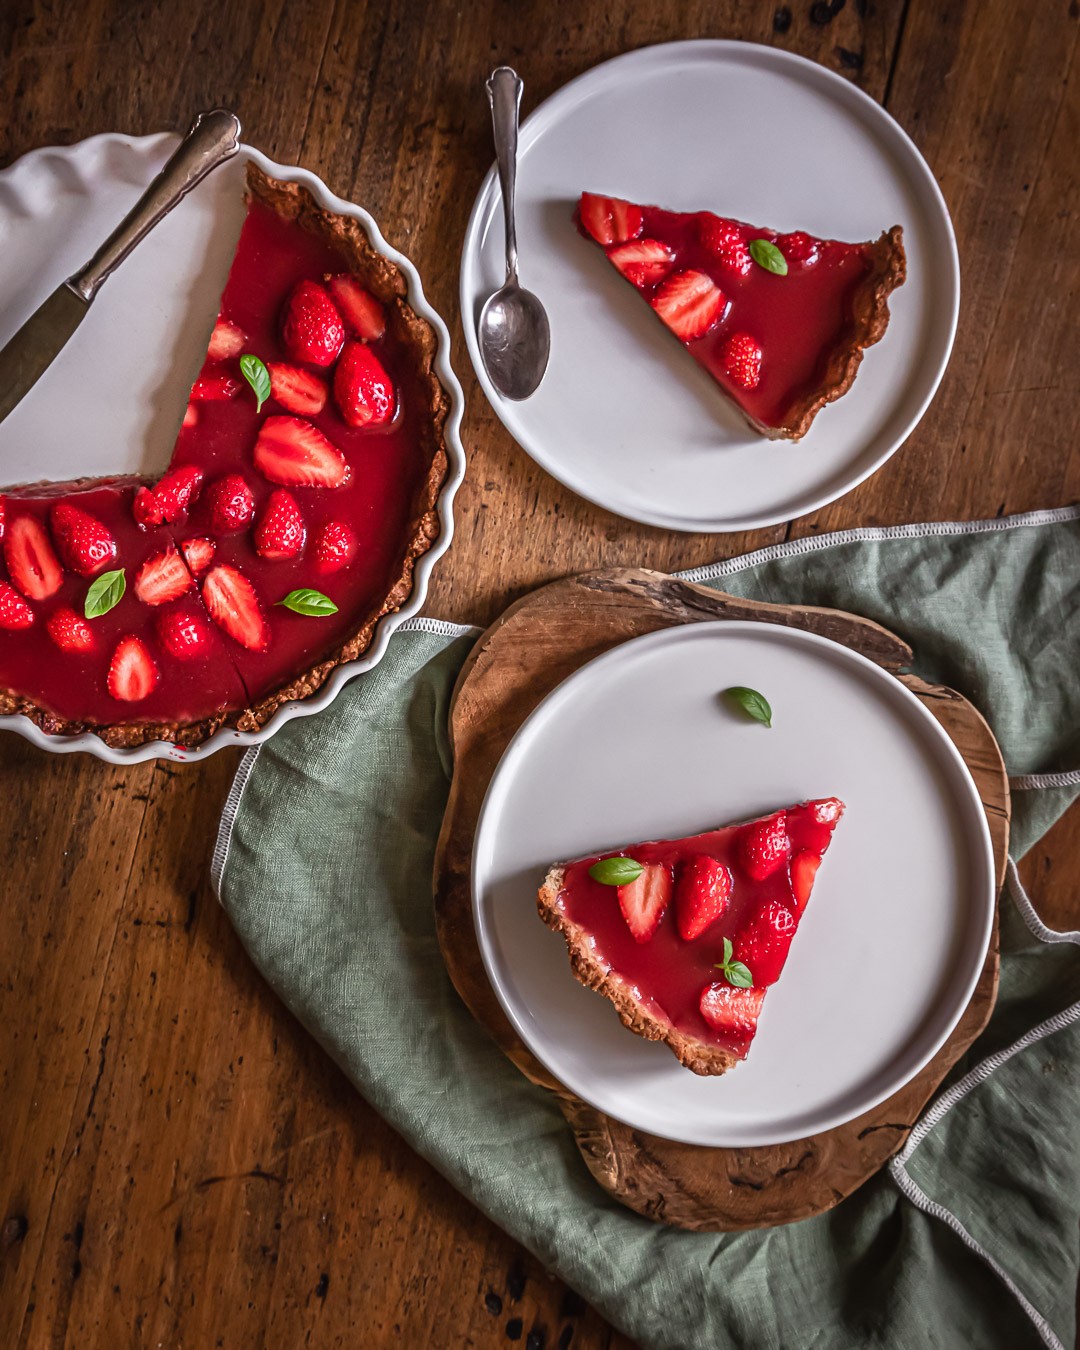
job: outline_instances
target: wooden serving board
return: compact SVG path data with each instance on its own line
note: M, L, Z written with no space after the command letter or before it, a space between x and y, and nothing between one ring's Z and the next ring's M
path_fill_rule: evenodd
M475 937L470 882L473 839L486 789L509 740L540 701L579 667L618 644L648 632L680 624L723 619L756 620L805 629L844 644L889 670L925 704L961 751L980 793L990 828L1000 894L1007 854L1010 804L1007 778L999 749L984 719L959 693L900 672L912 662L912 651L901 639L871 621L838 611L753 603L652 571L620 569L591 572L549 584L513 605L478 641L459 676L449 711L454 773L435 864L435 909L440 945L454 985L476 1018L526 1077L555 1094L592 1176L615 1198L647 1218L693 1230L738 1230L786 1223L826 1211L865 1182L898 1150L939 1082L986 1025L995 1000L999 966L997 917L989 951L975 994L948 1042L916 1077L886 1102L845 1125L788 1144L744 1149L705 1148L661 1139L623 1125L581 1101L550 1074L517 1038L488 981Z

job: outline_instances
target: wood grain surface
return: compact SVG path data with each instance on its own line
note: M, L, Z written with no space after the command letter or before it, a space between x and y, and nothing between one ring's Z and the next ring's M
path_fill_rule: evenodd
M999 961L996 923L977 988L953 1033L928 1064L888 1100L843 1125L778 1146L734 1149L706 1149L659 1138L620 1123L588 1105L550 1073L518 1037L487 978L473 925L472 859L475 834L488 786L511 738L540 702L576 670L606 651L648 633L689 623L742 619L802 629L844 644L888 669L920 699L961 751L979 791L991 834L999 890L1008 854L1009 790L1001 754L983 717L956 692L898 671L913 658L906 643L874 622L835 610L756 603L645 569L604 569L549 583L514 604L478 639L459 676L451 703L450 726L454 774L435 862L435 914L440 943L453 983L472 1012L511 1061L532 1081L554 1093L592 1175L621 1203L653 1220L700 1232L766 1227L810 1217L833 1207L871 1177L901 1146L933 1091L986 1025L996 996Z
M305 164L377 216L388 239L413 257L454 335L454 364L466 388L469 476L458 499L456 544L436 570L428 612L484 624L537 583L592 567L623 565L674 571L793 536L858 525L985 516L1070 502L1080 495L1080 444L1075 355L1080 334L1080 184L1070 152L1080 134L1077 0L810 0L781 4L726 0L584 0L557 8L547 1L299 0L237 5L198 0L6 0L0 7L0 164L32 148L110 131L182 130L195 110L220 102L240 113L248 140L281 162ZM46 756L10 735L0 738L0 799L4 806L0 880L0 1344L7 1346L396 1346L626 1349L630 1343L469 1206L369 1110L258 979L208 889L210 843L236 757L223 753L196 769L161 763L121 770L81 757ZM725 538L672 535L621 521L571 496L516 449L483 399L469 369L456 308L458 256L469 207L492 156L482 81L495 63L512 61L526 78L525 110L598 61L654 41L705 36L765 41L819 60L885 103L928 157L955 218L964 276L957 348L935 403L901 454L842 501L784 528ZM1022 872L1048 922L1068 923L1080 853L1080 819L1074 811L1030 855Z

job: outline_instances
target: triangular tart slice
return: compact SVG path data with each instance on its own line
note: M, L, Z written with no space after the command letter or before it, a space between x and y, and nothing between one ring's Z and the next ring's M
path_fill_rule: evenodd
M782 233L704 211L683 213L583 192L577 213L580 230L603 248L609 261L630 282L757 431L768 438L797 440L806 434L820 408L844 395L852 385L865 348L881 340L889 321L888 297L907 277L901 226L894 226L872 242L849 243L818 238L802 231Z
M845 806L838 798L804 802L747 822L723 826L683 839L646 842L550 868L538 893L538 909L544 922L565 937L575 978L611 1000L625 1026L645 1039L665 1042L684 1066L701 1075L719 1075L745 1059L755 1035L768 988L780 978L821 863Z

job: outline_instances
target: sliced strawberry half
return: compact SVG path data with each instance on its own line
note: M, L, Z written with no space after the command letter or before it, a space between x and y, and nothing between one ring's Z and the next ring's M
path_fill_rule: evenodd
M679 867L675 892L677 926L681 937L687 941L694 941L703 934L728 908L732 891L732 879L730 871L716 859L699 853L688 859Z
M295 287L288 298L283 320L283 336L286 348L294 360L323 367L328 366L337 358L345 339L345 328L341 315L327 290L317 282L302 280Z
M200 614L185 608L174 608L160 612L155 621L156 631L164 649L173 657L182 661L204 659L210 654L213 638L210 628Z
M254 451L254 466L270 481L284 486L341 487L349 478L349 468L343 454L311 423L297 417L271 416L262 424Z
M339 309L348 327L359 337L368 340L376 340L382 336L385 330L385 315L381 303L352 276L347 274L325 277L328 291Z
M730 379L741 388L749 390L756 388L761 378L763 352L759 343L746 332L735 332L728 338L720 353L720 362L723 369Z
M343 569L352 562L357 553L359 542L355 533L345 522L329 521L321 528L315 539L312 549L316 570L322 573L332 573Z
M819 824L834 824L839 820L845 809L845 804L839 799L834 797L826 799L820 799L807 803L812 819Z
M218 364L204 368L192 386L190 398L194 401L224 401L237 397L243 386L241 378L228 366Z
M749 968L755 986L766 986L775 982L783 969L798 922L796 914L781 900L775 899L768 902L748 920L735 940L734 947L736 957Z
M194 402L189 402L185 410L184 416L182 420L182 429L190 429L197 425L199 418L199 411L198 404Z
M607 257L622 274L636 286L642 287L654 284L662 279L670 271L673 254L665 245L654 239L643 238L610 248Z
M12 631L24 630L32 626L35 618L33 609L21 595L8 583L0 581L0 628Z
M295 499L290 492L283 488L273 491L255 528L254 546L257 553L268 560L283 560L294 557L303 549L306 537L306 530L303 516Z
M215 567L208 573L202 585L202 597L210 616L228 635L245 648L256 651L265 650L270 640L270 630L251 582L234 567L222 564Z
M254 513L254 494L242 474L230 473L217 479L208 486L204 499L210 513L211 524L215 533L222 534L244 529L252 520Z
M351 427L378 426L392 420L395 408L395 395L393 383L378 358L370 348L360 341L350 341L344 349L334 373L334 397L343 418Z
M136 576L134 584L135 595L141 602L153 606L161 605L181 597L193 584L192 577L179 553L171 547L165 551L152 556L142 566Z
M108 693L117 700L128 702L137 702L147 697L155 688L158 678L158 671L148 650L138 636L128 635L120 640L113 654L107 676Z
M810 898L815 877L821 862L821 856L811 851L802 851L793 857L791 863L791 881L793 894L800 913Z
M717 982L706 987L701 996L700 1011L706 1022L716 1030L741 1038L752 1036L755 1031L766 991L761 988L740 988L721 982Z
M205 537L196 537L184 541L180 546L186 563L190 571L195 574L201 573L208 567L214 556L216 548L214 541Z
M93 650L95 644L91 628L87 621L73 609L65 606L55 610L46 623L46 629L50 638L60 650L73 653L85 653Z
M94 576L116 557L117 549L115 538L103 523L88 513L66 502L59 502L52 507L50 519L53 536L60 557L67 568L84 577Z
M210 361L222 361L239 357L243 351L247 340L245 333L234 323L219 317L212 332L208 345L207 356Z
M756 880L763 880L785 864L790 851L790 840L788 835L786 812L781 811L763 820L754 822L744 827L740 832L737 843L739 858L746 871Z
M669 276L650 299L653 308L669 329L684 342L693 341L708 332L721 318L727 305L727 298L707 274L694 270L685 270Z
M609 198L587 192L582 194L579 204L579 218L584 228L596 241L605 246L622 243L638 237L642 232L644 217L641 208L624 200Z
M648 942L653 936L670 902L673 886L672 869L661 864L646 864L641 874L634 882L619 886L617 890L619 904L624 918L635 940L640 943Z
M272 397L290 412L308 416L318 414L324 408L328 395L327 385L319 376L296 365L271 361L267 366L270 374Z
M62 583L62 568L43 525L37 518L27 515L17 517L9 522L3 540L3 549L9 575L16 588L29 599L43 600L55 593Z

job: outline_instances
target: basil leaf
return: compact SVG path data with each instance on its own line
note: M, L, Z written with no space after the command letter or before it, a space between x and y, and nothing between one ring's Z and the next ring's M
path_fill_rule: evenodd
M643 866L634 859L623 856L601 859L589 869L589 876L604 885L617 886L631 883L641 876L644 870Z
M733 946L730 938L723 937L723 966L727 966L731 961L733 953Z
M753 979L749 968L743 963L736 961L725 964L723 971L724 977L730 985L740 988L752 988Z
M253 354L248 353L241 356L239 364L242 374L255 393L257 401L257 412L261 411L262 404L271 396L271 379L266 366L261 359Z
M338 611L338 606L328 597L315 589L301 588L291 592L277 603L299 614L314 617L330 616Z
M722 692L723 696L736 706L750 718L771 728L772 724L772 711L768 702L760 692L746 687L732 687Z
M788 274L788 264L781 250L772 242L763 238L757 238L750 242L749 249L751 256L756 263L764 269L772 273L783 276Z
M103 573L94 580L88 590L84 606L84 614L87 619L99 617L110 611L120 600L126 592L126 579L124 569L118 569Z

